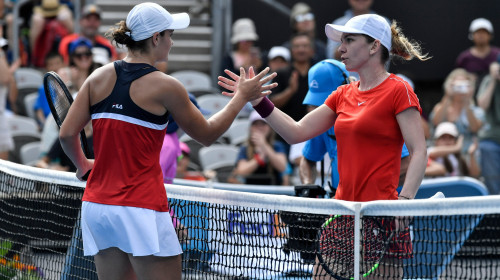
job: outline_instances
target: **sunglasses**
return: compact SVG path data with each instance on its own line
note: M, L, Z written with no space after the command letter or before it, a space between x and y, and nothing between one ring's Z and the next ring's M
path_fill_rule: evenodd
M298 22L302 22L312 20L314 20L314 14L310 13L306 13L308 14L300 14L295 17L295 20Z
M73 57L80 59L84 57L90 57L92 56L92 52L91 51L87 51L89 52L75 53L73 55Z

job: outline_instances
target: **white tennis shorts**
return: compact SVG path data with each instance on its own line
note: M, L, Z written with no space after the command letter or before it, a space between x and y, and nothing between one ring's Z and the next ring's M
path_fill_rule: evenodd
M160 212L149 209L133 207L109 205L95 203L84 201L82 205L81 226L82 230L84 253L85 256L92 256L97 254L101 250L113 247L117 247L121 250L134 256L146 256L150 255L166 257L182 254L182 250L172 223L172 219L169 212Z

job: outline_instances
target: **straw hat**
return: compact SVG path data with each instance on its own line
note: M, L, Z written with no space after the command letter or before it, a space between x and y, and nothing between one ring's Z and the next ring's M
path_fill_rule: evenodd
M41 5L39 6L35 6L34 8L34 12L37 13L41 14L45 17L48 18L57 16L62 6L59 1L60 0L42 0Z

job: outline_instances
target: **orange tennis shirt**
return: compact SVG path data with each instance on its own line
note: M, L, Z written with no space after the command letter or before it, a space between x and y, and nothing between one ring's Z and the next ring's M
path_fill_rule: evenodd
M350 201L364 201L396 199L400 168L400 161L403 142L403 138L396 118L397 114L409 108L413 107L421 113L421 109L418 98L408 83L392 73L388 78L375 88L367 91L358 91L359 81L340 87L329 96L325 102L337 115L334 129L337 140L338 168L340 179L335 198Z

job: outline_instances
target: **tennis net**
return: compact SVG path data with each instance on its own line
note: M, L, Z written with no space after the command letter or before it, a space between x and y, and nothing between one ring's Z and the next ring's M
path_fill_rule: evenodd
M468 198L424 199L409 201L381 201L362 203L240 192L174 185L166 185L174 222L183 250L183 279L310 279L315 274L324 274L327 268L337 274L338 266L318 266L318 272L314 267L318 255L322 255L322 262L328 262L331 255L319 254L324 250L318 240L336 240L335 250L353 258L346 266L353 271L345 273L344 278L363 279L361 275L372 268L371 274L385 279L500 279L500 196L490 196ZM97 279L92 259L83 256L80 230L78 219L84 185L70 173L33 168L0 160L0 279L68 279ZM382 244L388 244L379 267L374 269L373 259L386 248L373 245L371 240L394 231L396 220L408 225L401 233L409 235L410 239L393 238ZM349 222L336 224L334 232L325 234L322 225L337 214ZM397 250L399 245L407 250Z

